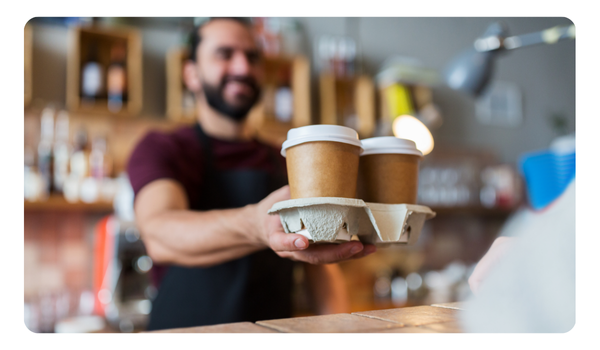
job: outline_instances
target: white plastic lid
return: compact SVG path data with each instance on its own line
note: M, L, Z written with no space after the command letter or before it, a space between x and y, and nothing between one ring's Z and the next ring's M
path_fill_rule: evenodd
M416 155L421 157L423 156L422 152L417 149L416 145L413 141L392 136L387 136L383 137L375 137L362 140L362 146L364 150L362 156L377 154L405 154Z
M354 129L347 127L335 125L310 125L289 130L287 134L287 140L283 143L281 152L282 156L286 156L285 149L307 142L324 141L328 141L344 143L360 147L362 153L362 145L357 133Z

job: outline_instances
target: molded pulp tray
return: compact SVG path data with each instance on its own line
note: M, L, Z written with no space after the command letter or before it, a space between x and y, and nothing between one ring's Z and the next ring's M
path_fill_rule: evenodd
M436 214L429 208L425 206L409 204L393 204L367 203L359 199L330 197L293 199L275 203L268 213L272 215L279 214L281 222L286 233L294 233L306 236L312 243L331 242L343 242L357 239L365 243L380 244L405 244L412 245L417 241L425 220L433 218Z

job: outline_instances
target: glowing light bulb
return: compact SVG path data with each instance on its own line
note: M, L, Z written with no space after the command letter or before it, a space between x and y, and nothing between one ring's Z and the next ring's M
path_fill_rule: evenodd
M407 115L401 115L395 119L392 126L393 132L396 137L411 140L415 142L417 149L421 151L425 155L429 154L434 149L434 140L428 128L423 123L413 116Z

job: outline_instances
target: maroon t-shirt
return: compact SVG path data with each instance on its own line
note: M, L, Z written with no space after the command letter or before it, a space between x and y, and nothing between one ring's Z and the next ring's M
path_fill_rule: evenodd
M186 126L169 133L152 131L148 133L139 143L134 150L128 162L127 171L136 196L143 187L153 181L160 179L172 179L180 183L185 189L191 209L195 209L201 199L201 190L203 183L203 172L204 156L201 142L193 126ZM216 139L211 137L210 141L213 154L214 166L219 170L240 170L244 169L261 170L274 174L285 172L285 159L280 155L279 150L255 140L239 142ZM282 164L273 163L273 158L278 159ZM277 170L277 164L281 166Z

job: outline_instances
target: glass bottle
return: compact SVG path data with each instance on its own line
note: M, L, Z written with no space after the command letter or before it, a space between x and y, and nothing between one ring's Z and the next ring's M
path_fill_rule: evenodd
M83 66L81 76L81 88L82 104L87 105L93 105L98 97L99 98L102 92L103 86L103 69L97 58L97 49L96 45L91 45L87 57L86 62Z
M67 111L62 111L57 114L56 125L55 140L53 149L54 153L54 167L53 171L54 177L53 181L54 187L57 192L62 193L64 182L68 176L71 148L69 144L69 117Z
M116 44L111 48L110 61L107 71L108 108L111 112L116 113L122 109L124 102L126 102L127 78L126 66L125 62L126 56L126 50L124 44Z
M44 183L42 193L43 196L47 196L52 190L53 164L53 154L52 154L54 130L54 109L50 108L45 108L42 112L41 118L40 139L37 150L38 160L37 166Z

